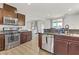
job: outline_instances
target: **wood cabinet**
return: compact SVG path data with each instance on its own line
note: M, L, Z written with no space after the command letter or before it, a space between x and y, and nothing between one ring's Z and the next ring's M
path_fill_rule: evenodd
M32 39L32 32L30 31L28 32L27 33L27 41L33 40Z
M55 54L65 55L63 54L66 54L67 56L68 52L68 42L63 40L55 40L55 48L54 46L55 52L54 50Z
M14 7L6 4L3 4L3 8L0 8L0 24L3 24L3 17L6 16L12 17L15 18L17 17L17 14L14 12L18 10Z
M75 37L67 36L59 35L55 35L54 48L54 52L55 54L59 55L63 54L61 55L79 55L79 37Z
M5 46L5 40L4 42L5 38L4 34L0 34L0 51L4 50Z
M20 41L21 44L29 41L32 40L32 32L30 31L26 32L21 32L20 37L21 40Z
M42 33L38 33L38 44L39 48L43 49L42 48Z
M15 18L17 17L17 14L15 13L17 10L18 9L14 7L7 4L3 4L3 16L9 16Z
M20 26L24 26L25 24L25 15L18 13L17 12L18 24Z
M3 16L1 15L3 15L2 11L3 13L3 9L1 7L0 9L0 24L3 24L3 18L2 20Z
M79 55L79 41L71 41L73 42L69 42L69 55Z
M15 18L17 18L17 14L11 11L6 11L8 10L3 9L3 16L7 16Z
M3 9L9 11L13 12L14 14L16 10L17 12L17 8L14 7L10 5L4 3L3 5Z
M25 24L25 15L24 14L16 13L17 9L17 8L14 7L7 4L3 4L3 8L0 8L0 24L3 24L3 17L6 16L13 17L14 18L18 18L18 25L20 26L24 26Z

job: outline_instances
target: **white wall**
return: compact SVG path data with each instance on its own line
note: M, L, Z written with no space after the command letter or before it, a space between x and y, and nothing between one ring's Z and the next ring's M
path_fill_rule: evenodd
M79 15L71 15L66 17L65 17L64 21L64 25L68 24L70 27L70 29L79 29Z
M63 6L62 4L55 4L54 6L53 4L46 4L46 5L43 5L43 4L32 4L32 5L28 5L23 3L23 4L17 4L17 3L16 4L9 3L11 5L17 7L18 10L18 12L25 14L26 16L25 26L23 26L23 29L27 29L27 30L30 30L31 29L31 21L37 19L38 20L39 18L42 18L40 19L41 21L42 19L48 18L49 16L53 16L54 15L57 14L57 15L63 14L65 12L65 10L67 11L66 9L68 9L69 8L69 6L71 7L71 6L74 6L74 4L69 4L69 5L67 4ZM72 28L72 29L79 29L79 26L78 26L79 25L79 15L72 15L72 16L69 16L64 19L64 24L69 24L70 28ZM50 28L50 20L46 20L44 21L44 25L46 30L47 29ZM0 2L0 7L2 7ZM46 7L47 5L48 7ZM77 6L79 6L77 5ZM44 6L42 7L42 6ZM57 6L59 6L57 7ZM62 6L60 7L60 6ZM67 8L65 9L65 8ZM50 12L50 11L52 11ZM62 12L62 11L64 11ZM50 15L48 16L48 15ZM52 5L52 6L51 6ZM50 6L50 7L49 6ZM58 8L59 7L59 8Z
M45 19L44 24L45 29L49 29L50 27L50 20L46 20Z

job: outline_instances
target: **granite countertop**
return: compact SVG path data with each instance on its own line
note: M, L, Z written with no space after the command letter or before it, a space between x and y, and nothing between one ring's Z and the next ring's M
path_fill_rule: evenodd
M18 31L19 33L22 32L28 32L28 30L22 30ZM0 31L0 34L5 34L4 31Z
M74 34L76 33L72 34L71 33L67 34L61 33L62 34L56 33L41 33L44 35L59 35L68 36L75 37L79 37L79 34Z
M27 32L29 30L21 30L18 32Z

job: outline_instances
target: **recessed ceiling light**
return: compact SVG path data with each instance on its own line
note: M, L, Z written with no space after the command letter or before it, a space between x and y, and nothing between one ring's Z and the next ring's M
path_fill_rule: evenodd
M27 5L31 5L31 3L27 3Z
M69 8L68 11L71 11L73 9Z
M49 16L50 16L50 14L46 15Z

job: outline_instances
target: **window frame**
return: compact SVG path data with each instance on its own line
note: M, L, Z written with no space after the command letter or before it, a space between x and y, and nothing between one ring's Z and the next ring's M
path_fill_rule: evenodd
M62 24L61 28L65 27L64 26L64 19L62 18L58 18L58 19L54 19L55 21L52 20L52 28L60 28L58 26L58 24L56 24L56 27L53 26L53 23L56 23L61 22ZM59 20L59 19L63 19L60 21Z

